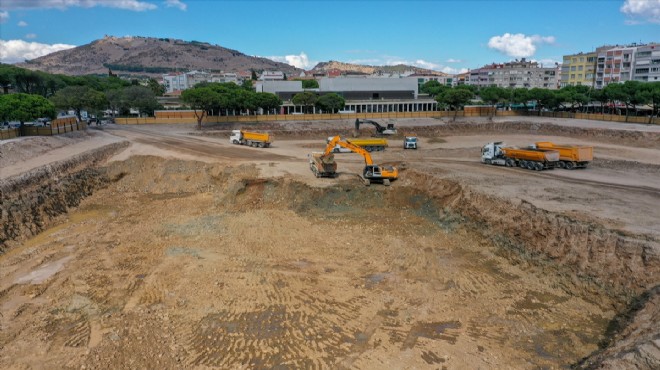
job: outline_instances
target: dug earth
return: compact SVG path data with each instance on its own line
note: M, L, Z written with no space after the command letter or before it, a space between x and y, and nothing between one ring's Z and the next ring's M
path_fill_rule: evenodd
M468 369L535 368L652 369L660 367L660 127L527 117L511 117L451 123L428 118L395 121L399 136L388 137L389 148L373 154L374 162L399 168L399 178L389 186L365 186L360 176L365 161L355 153L337 153L338 177L317 179L309 169L307 155L323 150L328 136L351 137L352 121L223 124L196 131L193 125L121 126L112 124L63 137L13 139L0 144L0 368L209 368ZM594 146L594 160L584 169L534 171L480 163L481 146L494 140L521 146L540 141ZM228 139L232 130L246 128L272 133L273 140L269 148L232 145ZM403 150L403 137L418 136L419 150ZM360 135L372 135L365 126Z

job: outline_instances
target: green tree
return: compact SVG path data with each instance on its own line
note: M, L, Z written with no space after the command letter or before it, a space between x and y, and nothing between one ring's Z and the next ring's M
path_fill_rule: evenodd
M329 112L334 113L341 109L345 106L345 99L341 96L335 93L329 93L319 97L316 103L316 107L317 107L325 112Z
M509 93L505 89L498 87L485 87L479 90L479 95L482 101L495 106L497 109L497 104L505 100ZM491 121L493 116L495 113L495 109L489 114L489 118Z
M256 81L258 79L257 74L255 70L251 70L251 80Z
M264 111L269 113L278 108L282 105L282 101L277 95L270 93L265 93L261 92L259 93L255 93L255 99L257 107L263 109Z
M643 92L646 96L646 100L651 104L652 108L652 113L649 118L649 125L652 121L653 117L658 117L659 112L660 98L660 82L651 82L643 84Z
M604 105L609 101L609 97L604 89L593 89L590 93L591 100L600 102L601 108L601 114L604 114Z
M430 80L425 83L421 86L420 91L424 93L429 94L429 96L434 97L439 95L450 89L450 87L440 84L438 81L434 80Z
M244 79L241 84L241 88L248 91L254 91L254 88L252 80Z
M157 109L159 105L153 92L150 88L142 86L131 86L123 89L122 93L124 98L124 102L130 105L129 108L137 109L141 115L153 115L155 109Z
M123 93L123 89L111 89L113 90L108 90L103 94L105 94L108 108L111 110L111 114L114 118L115 112L119 112L123 109L127 109L128 105L125 101L125 97Z
M98 91L94 90L87 86L68 86L58 91L50 98L56 107L64 110L73 109L76 113L77 117L81 120L81 110L96 111L103 109L107 104L106 98L104 94Z
M205 87L195 88L184 90L181 96L183 101L192 108L197 119L197 129L201 130L203 118L208 114L208 112L217 107L222 105L222 95L211 87L207 86Z
M154 78L150 78L147 83L148 88L153 92L154 96L163 96L163 95L166 91L166 90L165 86L161 84L156 80Z
M38 118L47 117L51 118L56 118L56 110L54 105L47 99L39 95L21 93L7 94L0 95L0 120L4 121L13 120L21 122L22 127L24 122L28 122Z
M456 110L452 121L456 120L458 110L466 104L472 99L474 95L471 90L467 89L459 88L453 88L446 91L442 95L436 96L435 100L439 103L448 105L451 109Z
M317 94L310 92L303 92L297 94L293 96L292 101L293 104L302 106L305 112L309 114L309 108L315 105L318 99Z
M319 88L319 84L317 80L302 80L302 88L305 89L310 89Z

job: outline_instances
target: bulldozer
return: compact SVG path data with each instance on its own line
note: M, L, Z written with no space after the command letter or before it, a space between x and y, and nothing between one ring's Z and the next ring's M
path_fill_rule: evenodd
M361 120L356 118L355 123L355 132L354 136L357 137L359 136L359 129L361 124L370 124L374 126L376 130L375 134L372 136L396 135L397 131L393 123L388 123L386 127L374 121L370 120Z
M336 145L349 149L351 151L362 155L365 161L365 167L363 170L362 176L367 186L373 183L381 183L387 186L394 180L398 179L398 169L392 166L383 166L374 164L370 153L363 148L341 140L340 136L335 136L328 142L324 152L312 153L309 157L310 168L316 177L335 177L337 165L334 161L334 156L333 151Z

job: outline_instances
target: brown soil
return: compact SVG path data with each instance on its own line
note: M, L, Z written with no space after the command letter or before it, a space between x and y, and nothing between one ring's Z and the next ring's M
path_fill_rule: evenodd
M660 208L660 155L656 132L622 135L626 140L616 141L617 132L590 134L590 127L561 131L562 123L532 131L502 122L496 133L474 129L481 123L454 125L401 121L399 127L422 137L419 151L406 151L395 145L373 156L377 162L399 165L401 176L389 187L364 187L358 178L363 160L354 154L336 154L340 175L337 179L315 179L307 167L306 154L323 148L326 136L351 134L351 123L271 123L276 139L272 148L260 149L230 145L224 132L232 127L215 127L201 136L182 126L108 127L76 142L62 144L78 157L62 152L59 138L44 139L53 149L31 156L35 161L19 161L20 139L3 156L0 193L5 227L0 234L5 253L0 256L0 367L5 368L311 368L552 368L570 366L616 368L657 364L657 286L660 279ZM541 140L595 145L597 158L586 170L537 172L479 164L479 146L496 139L519 145ZM85 150L94 143L107 149L95 152Z

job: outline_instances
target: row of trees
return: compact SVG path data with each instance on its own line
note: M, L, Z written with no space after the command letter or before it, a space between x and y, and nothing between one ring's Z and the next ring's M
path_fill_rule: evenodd
M435 98L442 108L446 107L457 109L473 100L481 101L487 104L507 106L521 106L526 109L529 102L534 102L536 109L583 111L587 111L590 107L595 110L589 103L596 102L600 103L599 109L601 113L619 113L629 115L632 111L637 115L639 106L649 104L652 108L652 116L658 116L658 109L660 102L660 82L654 82L646 83L638 81L627 81L622 84L611 84L602 89L596 89L586 86L567 86L557 90L537 88L528 89L520 88L483 87L478 90L475 86L463 85L452 88L441 84L436 81L429 81L422 86L420 91L426 93ZM625 109L616 109L617 105L623 105Z
M216 113L220 115L232 113L233 115L237 111L254 111L261 109L266 113L272 112L279 108L282 104L281 99L274 94L268 93L258 93L252 90L251 83L240 86L233 83L212 83L202 82L189 89L183 91L181 97L184 103L195 110L198 126L201 130L201 123L206 115Z

